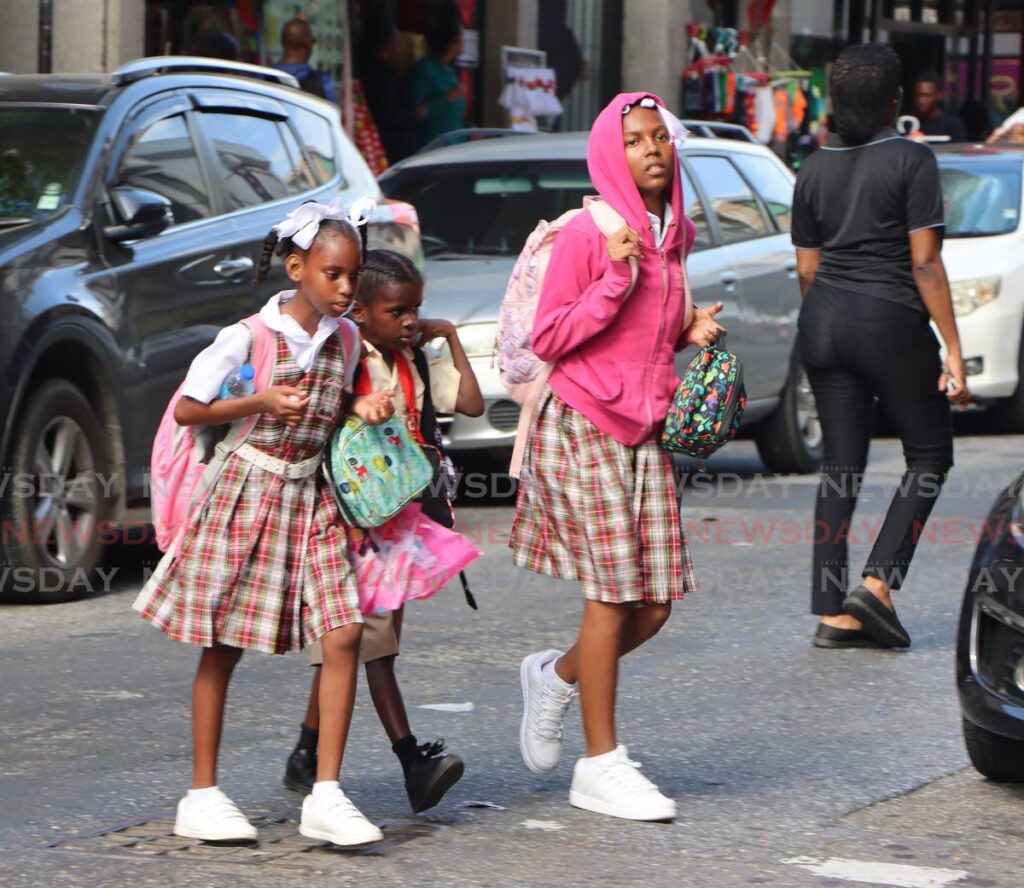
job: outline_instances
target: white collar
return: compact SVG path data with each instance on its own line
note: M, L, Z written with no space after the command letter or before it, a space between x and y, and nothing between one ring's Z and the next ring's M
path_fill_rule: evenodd
M322 341L338 330L340 323L339 319L326 316L322 316L314 335L310 336L302 326L292 317L281 312L280 306L296 296L296 289L280 291L269 299L267 303L260 309L260 317L270 329L283 335L288 339L299 341Z
M648 212L649 219L651 220L656 246L660 248L664 243L670 226L674 219L674 216L671 202L666 201L665 207L664 220L660 219L657 215L649 211Z

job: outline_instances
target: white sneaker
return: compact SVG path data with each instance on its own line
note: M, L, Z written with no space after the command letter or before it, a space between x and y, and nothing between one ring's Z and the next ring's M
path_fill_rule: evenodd
M186 796L178 803L174 831L175 835L207 841L256 841L258 831L227 796L216 787L197 797Z
M564 682L556 675L549 684L542 675L542 666L562 656L558 650L548 650L526 657L521 663L521 682L523 697L523 713L520 732L520 748L522 757L527 767L536 774L548 774L558 765L562 745L565 714L577 691L575 687Z
M367 819L345 795L340 786L325 793L311 794L304 799L299 832L305 837L330 842L338 846L352 846L381 841L384 836L380 829Z
M576 762L570 793L570 802L573 806L604 815L639 821L653 821L670 820L676 817L676 803L659 792L657 787L639 772L640 763L630 760L625 746L621 745L611 752L591 758L581 758Z

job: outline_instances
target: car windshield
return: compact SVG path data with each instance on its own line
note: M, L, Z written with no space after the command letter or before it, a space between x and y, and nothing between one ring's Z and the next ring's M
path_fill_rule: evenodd
M448 254L517 255L539 219L554 219L566 211L581 205L583 197L595 193L583 161L532 161L510 160L502 163L441 165L401 170L379 182L386 196L413 204L419 216L423 246L428 257Z
M54 213L65 203L73 189L99 117L99 113L88 109L53 106L0 106L0 228L11 227L46 218Z
M1022 163L1019 158L1009 157L1004 160L958 158L943 159L941 166L941 182L945 206L946 237L957 238L999 235L1014 232L1020 222L1022 178Z

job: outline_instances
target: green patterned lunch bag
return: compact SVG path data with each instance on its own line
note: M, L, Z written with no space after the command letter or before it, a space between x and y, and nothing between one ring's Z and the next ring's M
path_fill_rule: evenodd
M323 470L344 519L350 526L368 528L381 526L418 498L432 481L434 472L430 462L398 416L378 425L369 426L353 414L331 436L324 458Z
M671 452L704 459L736 436L747 400L743 382L743 370L740 360L724 348L724 335L714 345L701 349L693 359L675 394L667 416L661 440L662 447Z

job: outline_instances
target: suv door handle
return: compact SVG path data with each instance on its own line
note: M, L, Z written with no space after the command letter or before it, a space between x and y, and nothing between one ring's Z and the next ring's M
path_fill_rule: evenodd
M797 260L794 258L789 258L784 263L784 267L787 272L794 272L797 267Z
M254 267L254 263L252 259L247 257L242 257L237 259L223 260L217 263L213 268L214 273L221 277L228 279L236 277L246 272L251 271Z
M720 276L721 283L725 285L728 290L734 287L738 280L738 276L736 272L730 271L725 271Z

